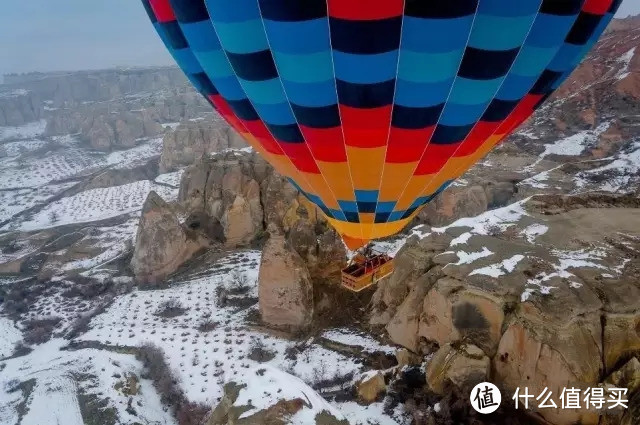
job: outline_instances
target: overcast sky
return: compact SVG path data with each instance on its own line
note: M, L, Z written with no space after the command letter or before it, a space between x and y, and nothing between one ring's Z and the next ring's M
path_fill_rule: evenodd
M161 65L173 63L155 33L139 0L0 0L5 3L0 14L0 74L15 72L92 69L107 68L117 66L138 66ZM624 0L619 12L619 17L640 13L640 0Z

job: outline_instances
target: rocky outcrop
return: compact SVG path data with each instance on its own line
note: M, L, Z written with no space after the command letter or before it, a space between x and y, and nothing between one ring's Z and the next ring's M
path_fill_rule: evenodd
M270 226L271 234L263 249L258 279L259 285L259 305L261 318L267 324L288 329L303 329L309 326L313 317L313 288L308 270L303 260L287 241L283 234L278 234L275 226Z
M439 394L445 394L452 384L461 394L469 394L473 387L482 382L486 382L489 375L490 367L490 360L481 349L473 345L463 344L455 347L449 344L446 344L435 353L428 365L426 376L430 389Z
M359 401L369 404L377 400L380 395L386 391L386 385L384 375L379 371L373 371L363 375L356 383L355 385Z
M130 112L124 110L120 111L114 111L101 105L80 111L70 110L65 110L57 113L48 120L45 134L54 135L76 133L93 148L98 150L107 151L118 148L130 148L136 145L137 139L155 137L163 133L164 129L160 123L154 120L148 111Z
M136 239L131 266L138 282L145 284L154 284L159 282L178 269L177 268L210 242L180 223L178 219L167 203L154 192L150 192L144 204Z
M311 388L297 378L269 366L254 369L251 379L241 383L231 382L227 383L224 388L224 396L220 402L212 411L205 425L283 425L295 423L302 423L312 425L349 425L344 417Z
M202 212L220 221L223 225L228 247L232 247L256 243L265 238L267 226L271 224L286 235L287 239L306 263L313 278L328 278L337 276L346 258L345 249L337 233L329 228L322 214L285 179L277 173L255 152L232 151L205 157L186 169L181 181L179 203L189 212Z
M41 99L37 93L22 89L14 89L0 92L0 126L19 126L31 122L39 120L43 117L43 105Z
M176 128L166 133L163 139L163 148L160 163L160 169L162 173L168 172L192 164L204 156L231 148L244 148L248 146L239 134L218 118L194 121L185 121Z
M637 363L632 359L640 354L640 264L636 254L640 248L638 199L630 196L585 195L572 197L542 196L463 221L467 226L450 226L436 231L421 227L397 255L396 270L389 280L380 283L375 295L370 322L384 325L393 341L420 355L436 352L428 366L427 379L433 392L444 393L449 386L463 390L484 376L511 394L525 382L531 392L538 394L548 387L559 406L562 389L573 386L584 389L610 382L637 392ZM553 425L598 424L598 412L591 410L542 409L536 413ZM622 413L616 413L616 419L619 423ZM473 347L470 354L465 347Z

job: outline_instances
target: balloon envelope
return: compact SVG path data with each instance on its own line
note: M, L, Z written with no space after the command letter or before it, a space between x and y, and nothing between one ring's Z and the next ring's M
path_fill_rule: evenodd
M617 10L620 0L163 0L141 0L161 39L192 83L238 132L321 210L351 248L399 232L425 205L522 123L560 86L598 39Z

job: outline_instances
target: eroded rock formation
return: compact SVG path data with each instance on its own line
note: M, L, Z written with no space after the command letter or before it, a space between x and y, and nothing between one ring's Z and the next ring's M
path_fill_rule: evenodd
M583 195L574 197L544 196L478 217L467 226L451 226L439 231L420 229L421 237L413 236L397 256L396 270L389 280L380 284L373 300L371 323L385 324L390 338L414 352L423 355L437 350L427 372L427 380L435 392L443 392L447 382L463 391L484 376L511 393L525 382L533 393L539 394L545 387L552 391L558 403L563 388L574 387L586 389L614 379L632 391L636 388L634 358L640 351L640 264L635 253L640 247L640 211L637 198L630 196ZM598 412L588 409L543 409L536 413L554 425L598 424ZM623 412L618 412L612 417L620 422Z
M138 282L145 284L153 284L159 282L178 269L178 267L211 242L187 227L182 225L167 203L158 195L152 191L148 196L144 204L136 239L131 266Z

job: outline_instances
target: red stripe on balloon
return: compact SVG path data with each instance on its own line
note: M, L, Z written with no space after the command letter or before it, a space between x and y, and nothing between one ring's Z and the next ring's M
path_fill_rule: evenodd
M320 174L320 170L318 168L314 158L305 143L291 143L281 142L279 144L281 148L298 170L304 172L316 174Z
M444 144L438 144L430 143L427 147L413 175L424 175L433 174L439 172L460 145L460 143Z
M149 0L151 6L158 21L158 22L163 23L177 20L171 6L169 0Z
M402 15L404 10L404 0L328 0L328 6L329 16L336 18L348 20L378 20L395 17Z
M583 6L582 11L588 13L596 15L603 15L608 12L612 4L613 0L587 0Z
M364 148L368 148L381 147L387 145L387 138L391 121L392 105L375 108L355 108L342 105L339 105L340 112L345 141L348 146Z
M300 125L300 129L312 154L317 160L327 162L344 162L347 160L342 131L342 127L322 128L313 128Z
M386 162L393 163L407 163L419 161L423 151L427 143L431 138L435 129L435 126L419 129L407 129L397 128L392 126L390 130L389 139L386 156Z
M502 122L491 122L479 121L470 133L465 139L462 144L456 152L454 156L457 157L462 157L470 155L486 142L488 138L494 134Z
M261 144L267 152L278 155L282 155L282 151L279 146L278 142L272 137L269 131L261 120L241 120L241 121L247 129Z

